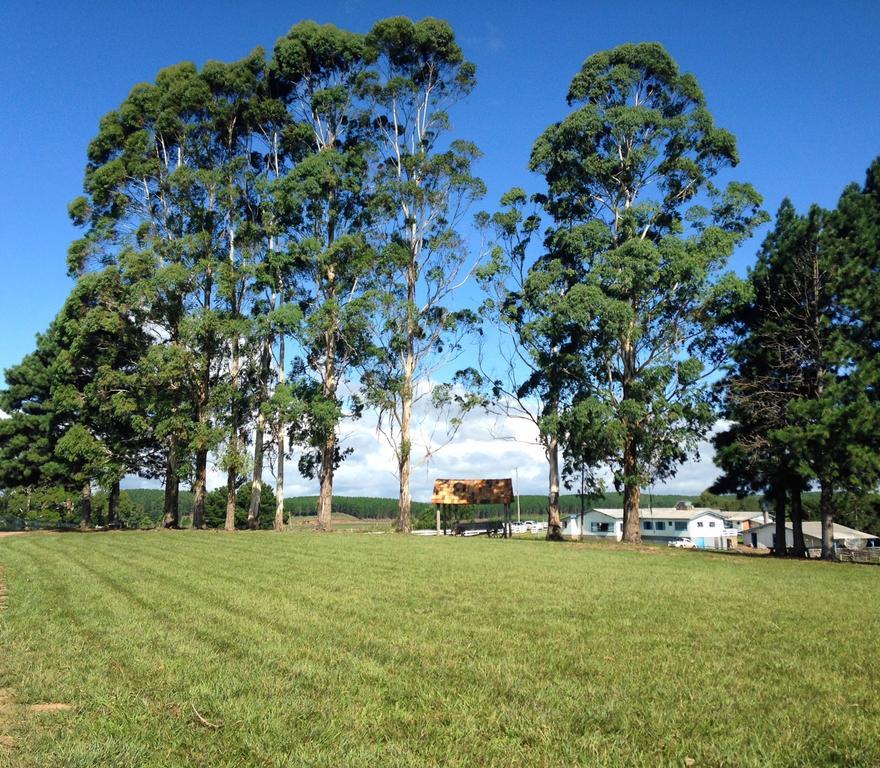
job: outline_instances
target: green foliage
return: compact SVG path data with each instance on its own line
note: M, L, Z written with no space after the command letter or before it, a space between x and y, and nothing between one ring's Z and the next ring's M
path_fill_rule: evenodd
M793 346L787 342L789 334L795 336L804 328L795 329L799 303L792 300L798 291L789 289L793 282L805 278L798 270L796 260L800 253L815 247L815 234L808 229L806 219L798 217L790 201L784 200L778 211L774 228L766 237L759 252L757 262L749 273L749 288L745 300L727 320L735 330L736 342L730 346L727 377L718 385L724 400L724 416L734 423L729 429L715 436L716 461L726 472L714 486L720 490L744 493L752 491L785 492L795 472L794 461L782 445L771 440L771 431L783 428L788 421L788 405L803 393L805 384L791 355Z
M740 181L716 187L718 174L739 162L733 135L715 125L694 75L683 73L659 43L627 44L589 57L570 83L570 114L537 137L529 164L547 183L537 196L511 189L498 212L477 216L495 239L488 263L473 266L460 229L463 212L486 191L473 169L481 154L472 143L450 136L450 109L475 88L475 72L445 20L396 17L377 22L366 36L311 22L300 22L276 42L270 62L261 48L235 62L178 63L138 86L102 119L88 149L82 191L67 211L83 234L68 249L68 272L76 282L63 308L31 354L8 371L0 407L12 417L0 423L0 484L8 507L24 498L61 525L74 518L69 492L115 487L126 474L165 479L165 525L179 522L176 488L188 481L203 490L210 453L232 481L263 471L263 452L249 453L252 434L277 468L285 437L302 449L301 472L320 476L325 491L348 451L339 438L340 423L373 406L394 450L404 487L414 450L412 422L421 400L445 417L451 439L468 410L501 404L527 412L553 465L562 450L568 487L601 496L600 467L608 463L632 503L640 486L671 477L716 419L704 382L733 349L732 377L776 386L772 418L745 414L728 391L726 406L736 425L717 442L730 490L743 494L782 484L794 495L815 482L861 500L880 478L880 411L877 407L880 273L880 158L870 167L864 186L847 187L834 213L813 209L805 219L784 206L748 282L724 271L728 255L764 219L756 190ZM514 339L508 378L467 367L451 382L437 382L436 373L488 316ZM452 294L472 269L490 294L479 313L452 307ZM803 270L806 252L819 255L814 304L782 295ZM125 497L121 514L128 525L157 520L155 506ZM804 306L815 315L814 339L789 333ZM106 498L95 495L94 522L106 522ZM401 530L409 527L405 500L400 507ZM797 356L782 341L797 336ZM541 252L532 257L544 221Z
M764 219L758 194L748 185L735 183L720 191L710 181L720 170L737 162L734 140L728 132L715 127L694 76L681 73L661 45L627 45L590 57L572 81L568 100L576 109L563 121L547 129L534 145L530 167L546 176L548 192L538 198L555 223L544 240L548 253L537 260L529 276L537 291L552 290L559 298L553 313L575 326L568 336L584 357L583 382L574 400L590 399L594 404L580 411L587 421L571 425L577 446L606 445L617 485L632 488L672 476L713 423L714 415L701 381L724 354L717 319L739 289L731 276L720 273L733 249Z
M131 501L135 514L140 518L141 512L145 521L148 520L152 523L143 527L152 527L160 524L162 520L164 492L160 489L153 489L141 488L139 489L128 489L122 492ZM193 499L191 491L181 491L179 495L179 503L181 516L191 516Z
M715 126L695 77L682 73L660 44L625 45L591 56L571 82L568 100L574 111L540 135L533 147L529 168L544 175L547 190L531 198L538 210L529 210L526 193L516 188L502 199L503 211L480 219L494 228L497 244L491 264L478 276L495 290L483 309L508 331L518 348L509 369L526 369L513 386L498 378L494 390L534 419L554 468L557 441L562 446L569 478L591 494L601 493L599 466L611 465L617 489L626 489L634 517L638 514L638 487L673 476L679 464L692 455L715 419L704 381L724 357L723 321L742 294L744 286L723 268L733 249L765 219L758 194L747 184L732 182L724 189L716 188L712 177L738 161L733 135ZM551 221L543 239L544 252L529 263L528 254L543 214ZM627 538L638 538L638 523L627 523Z
M360 417L359 399L341 395L341 387L370 354L370 301L367 297L377 265L377 255L369 241L372 199L371 168L377 157L370 117L359 93L366 78L369 59L363 36L312 22L302 22L276 43L271 69L295 129L287 138L294 163L275 186L290 239L292 287L291 299L301 310L301 317L291 331L303 355L295 364L293 388L301 404L290 426L291 441L307 449L300 459L300 471L309 478L318 474L332 487L333 472L348 453L338 447L338 428L343 419Z
M6 488L0 494L0 530L13 530L51 528L73 528L79 523L79 516L76 506L78 494L57 486L46 487Z
M223 528L226 518L227 490L224 486L207 494L205 504L205 511L204 524L210 528ZM260 527L264 529L272 529L275 510L275 500L271 489L264 484L261 488L260 505ZM246 486L236 494L235 527L241 529L246 528L248 520L248 510L250 498L249 493L241 492L250 487Z
M11 417L0 421L0 488L32 488L65 481L65 469L55 457L55 447L58 438L52 393L56 380L54 362L60 352L58 325L57 319L45 334L37 335L36 351L25 356L22 362L4 371L8 388L0 392L0 407Z

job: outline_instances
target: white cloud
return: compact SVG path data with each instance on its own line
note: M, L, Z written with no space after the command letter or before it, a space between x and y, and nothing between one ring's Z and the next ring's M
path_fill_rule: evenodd
M482 413L473 413L466 416L453 442L425 461L423 452L415 455L412 474L412 495L415 500L429 500L435 478L513 477L517 468L521 493L526 494L545 494L547 490L548 467L543 450L537 441L537 430L534 424L524 419L506 419ZM356 449L336 472L334 487L338 495L397 497L396 460L384 437L376 432L375 416L367 413L362 420L348 427L343 445ZM713 448L710 441L704 440L698 446L698 459L689 461L682 465L674 478L653 488L655 493L695 495L711 485L720 472L712 462ZM309 489L298 493L317 494L317 484L302 480L296 487ZM286 472L297 474L294 460L286 465ZM719 421L714 430L722 429L724 425ZM611 487L609 473L606 484Z
M654 492L665 494L697 495L710 486L718 476L720 472L713 462L714 449L707 439L698 444L698 458L687 462L680 466L675 477L661 484L654 486Z
M462 45L472 54L478 50L486 50L496 53L505 49L505 41L500 28L495 24L490 22L485 25L484 31L480 34L463 35L461 38Z
M496 52L504 49L505 43L500 30L498 27L490 22L487 25L487 33L486 38L489 49Z
M429 501L434 480L440 478L513 477L517 471L522 494L546 494L548 467L543 450L537 441L537 428L529 420L497 417L477 411L466 416L453 441L426 460L424 446L416 439L412 475L412 495L415 500ZM342 437L342 447L355 449L337 470L334 480L334 492L341 496L363 496L397 498L398 484L394 454L385 437L376 430L376 415L367 411L361 420L346 424ZM711 443L707 439L699 444L699 458L683 464L674 478L653 488L654 493L696 495L710 485L720 472L712 462L713 450ZM301 478L297 468L299 454L295 451L285 463L285 496L318 495L318 481ZM212 489L226 485L225 473L214 464L209 464L208 487ZM128 477L126 487L158 487L160 482ZM263 480L273 487L275 481L267 465ZM421 409L422 422L430 421L428 411ZM420 433L430 432L430 424L423 423ZM434 432L442 438L444 430L442 426ZM720 421L714 430L725 428Z

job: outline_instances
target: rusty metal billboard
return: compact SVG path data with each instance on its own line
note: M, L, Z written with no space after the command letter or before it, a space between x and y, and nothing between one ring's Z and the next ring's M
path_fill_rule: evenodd
M436 479L434 485L431 503L442 505L511 504L514 498L512 481L509 477L501 479Z

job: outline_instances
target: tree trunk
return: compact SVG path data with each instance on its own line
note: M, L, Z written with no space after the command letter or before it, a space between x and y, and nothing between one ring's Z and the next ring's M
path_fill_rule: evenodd
M416 286L418 279L418 266L420 243L417 233L417 224L412 220L409 233L410 259L407 269L407 315L405 349L403 364L403 385L401 390L400 441L398 449L399 501L399 517L397 527L397 532L410 533L412 528L410 483L411 473L411 427L413 391L416 363L415 341L419 330L416 303Z
M230 460L227 472L227 497L224 529L228 531L235 531L235 519L238 471L238 441L239 437L238 390L239 362L239 334L237 328L233 325L231 341L231 360L230 364L231 384L230 425L228 455ZM238 319L240 311L237 289L238 281L235 268L235 228L229 227L229 262L231 286L231 313L234 319Z
M334 426L325 438L321 447L321 454L319 472L320 489L317 507L317 530L329 531L331 527L333 484L337 443L336 427ZM337 373L336 366L337 342L335 330L332 329L325 334L324 344L325 348L325 357L322 387L322 395L328 401L335 401L337 390ZM332 274L327 278L331 285L330 291L332 296Z
M248 515L248 527L252 529L259 529L260 517L260 504L262 488L262 478L264 458L264 432L267 424L261 408L268 398L268 382L270 370L271 347L272 341L271 336L267 336L261 353L260 368L260 380L259 385L260 395L255 436L252 483ZM275 301L273 296L272 304L274 308Z
M578 541L583 541L584 537L585 511L585 493L583 467L581 468L581 485L580 508L578 531Z
M787 542L785 521L786 503L786 495L784 485L780 484L774 488L775 541L774 555L782 557L787 555Z
M559 541L563 540L560 510L560 485L559 462L559 451L558 440L555 435L548 435L546 453L549 465L548 484L548 524L546 540Z
M400 441L398 453L399 499L399 516L396 530L401 533L410 533L412 529L411 510L410 478L411 474L411 426L414 368L415 364L413 347L414 341L412 336L407 339L407 352L404 365L404 380L401 397ZM411 297L414 302L414 291Z
M641 543L640 518L640 487L637 475L637 458L635 444L631 437L627 437L624 450L624 478L623 542L636 543Z
M234 531L237 494L238 464L238 370L239 364L237 331L233 338L231 370L232 378L232 395L229 449L230 464L227 471L227 496L225 521L224 530L229 531Z
M197 451L196 456L195 478L193 486L193 509L192 524L194 528L199 529L204 528L205 524L204 519L204 511L206 492L207 466L208 453L207 449L202 448Z
M806 549L803 532L802 519L802 511L801 488L798 479L791 486L790 490L791 502L791 506L790 515L792 523L793 541L793 555L797 557L805 557L806 553Z
M254 530L259 528L260 522L260 505L262 489L263 455L263 441L264 419L260 414L255 434L253 474L247 522L248 528Z
M192 528L201 529L205 527L204 512L206 493L208 450L207 445L201 444L197 447L195 461L195 477L193 485L193 501ZM211 382L211 364L213 357L213 346L210 345L203 361L202 379L198 394L198 406L197 417L202 441L206 441L209 415ZM213 287L213 269L208 265L203 291L203 322L207 322L211 310Z
M230 468L227 472L227 499L226 506L224 530L231 531L235 531L235 517L237 498L237 489L236 485L237 479L237 474L234 468Z
M120 484L119 480L112 482L108 499L108 526L113 527L118 527L120 523Z
M275 493L275 513L273 527L274 531L282 531L284 528L284 495L283 491L284 479L284 469L285 437L283 428L283 424L279 422L279 426L276 433L276 440L278 447L278 463Z
M282 531L284 526L284 463L286 454L285 441L285 425L283 419L279 413L276 425L277 467L275 498L275 515L273 527L275 531ZM283 385L285 380L285 343L283 334L280 334L279 343L279 385Z
M87 529L91 527L92 521L92 493L90 483L86 482L82 487L80 499L80 529Z
M822 540L821 559L832 560L834 555L833 532L833 519L834 515L833 500L833 486L830 480L827 476L820 477L820 507Z
M165 483L163 517L163 528L179 528L179 506L178 502L179 492L179 479L177 473L177 450L176 441L172 441L166 461Z
M622 535L622 540L629 543L641 543L640 506L640 494L641 478L638 465L638 450L633 433L636 427L624 416L623 423L625 435L623 462L623 481L624 489ZM629 322L629 330L621 340L621 358L623 367L622 394L622 406L626 406L628 400L632 397L631 390L636 377L636 353L634 340L636 335L635 319ZM635 300L632 300L633 318L639 317L639 312Z
M399 485L399 516L396 530L401 533L410 533L412 529L411 510L410 479L411 466L410 461L410 444L409 437L401 439L400 454L398 463ZM410 402L405 402L402 411L406 425L406 434L409 434Z
M333 430L325 440L321 450L321 462L319 470L320 489L317 507L317 529L324 531L329 531L331 527L334 469L334 462L336 450L336 434Z

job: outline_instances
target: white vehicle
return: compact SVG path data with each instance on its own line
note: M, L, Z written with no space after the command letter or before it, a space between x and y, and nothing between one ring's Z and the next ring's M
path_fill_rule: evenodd
M677 548L695 548L696 546L694 542L690 538L682 537L668 542L667 546Z

